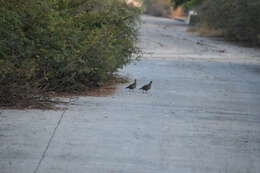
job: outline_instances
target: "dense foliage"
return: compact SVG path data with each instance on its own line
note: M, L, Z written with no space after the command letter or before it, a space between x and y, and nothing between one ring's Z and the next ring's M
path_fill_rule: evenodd
M182 5L188 2L189 1L191 0L172 0L173 4L174 2L175 7Z
M206 1L204 0L185 0L187 1L183 3L183 6L186 8L192 8L196 7L200 5L204 2Z
M145 13L148 14L155 16L159 16L166 17L170 16L172 9L172 4L171 0L144 0L144 3Z
M233 40L246 41L252 43L259 43L260 37L260 0L213 0L215 1L209 0L205 0L205 1L199 10L200 17L201 19L201 23L207 23L210 27L222 30L225 37Z
M124 1L116 0L14 0L0 0L0 105L14 105L19 100L31 98L36 98L35 93L39 93L39 91L78 91L90 86L96 86L107 79L115 71L131 61L131 56L139 51L135 46L135 42L137 38L136 31L136 22L138 18L139 10L134 7L128 6Z
M214 30L220 32L227 38L232 40L243 41L250 43L256 44L260 44L260 0L172 0L176 6L182 5L187 8L194 8L195 6L199 14L200 22L200 27L206 27L210 30Z

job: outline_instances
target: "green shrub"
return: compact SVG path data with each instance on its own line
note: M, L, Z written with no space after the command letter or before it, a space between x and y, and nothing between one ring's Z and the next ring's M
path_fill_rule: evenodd
M50 91L79 91L88 87L96 86L108 79L111 74L131 61L132 55L139 52L135 45L137 37L137 21L139 13L139 9L127 5L124 1L116 0L9 0L0 0L0 104L4 105L15 104L18 99L36 98L35 93Z
M241 41L245 41L253 43L259 43L260 27L260 0L218 0L214 1L210 0L206 0L200 8L199 12L202 23L206 23L213 28L220 29L223 31L225 37L229 39Z
M175 8L181 6L182 6L186 9L193 8L203 3L205 0L171 0L174 5Z
M172 9L172 5L171 0L144 0L144 5L145 11L143 11L147 14L153 15L154 16L165 17L169 17L171 13Z

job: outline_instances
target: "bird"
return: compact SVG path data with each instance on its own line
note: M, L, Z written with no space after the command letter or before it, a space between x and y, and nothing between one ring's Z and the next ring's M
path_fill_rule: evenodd
M151 89L152 81L149 82L149 83L141 87L140 90L147 91Z
M133 81L135 82L126 87L128 89L135 89L136 87L137 80L136 79Z

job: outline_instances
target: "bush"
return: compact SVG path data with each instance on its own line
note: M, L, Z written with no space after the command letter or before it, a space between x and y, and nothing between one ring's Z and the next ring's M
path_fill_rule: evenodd
M215 0L217 1L206 0L200 8L199 12L202 23L207 23L210 27L222 30L225 37L232 40L245 41L253 43L259 43L260 27L260 0Z
M147 14L154 15L152 16L165 17L169 17L171 13L172 9L172 5L171 0L144 0L145 12Z
M15 105L17 100L38 98L36 95L42 92L51 91L68 91L70 92L83 90L87 87L91 87L96 86L105 81L111 76L111 74L131 61L132 55L139 52L135 45L137 37L136 27L139 11L137 8L128 6L125 2L118 0L11 0L0 0L0 105Z

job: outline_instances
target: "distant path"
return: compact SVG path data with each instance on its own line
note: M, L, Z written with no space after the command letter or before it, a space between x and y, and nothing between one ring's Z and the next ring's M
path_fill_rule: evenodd
M60 111L24 111L4 110L0 115L0 173L7 173L69 173L260 173L260 53L259 49L240 47L224 42L196 36L186 32L187 26L177 21L146 16L142 16L143 23L140 32L140 45L144 51L144 58L135 64L131 64L120 72L132 80L136 79L139 87L153 79L152 90L145 94L137 90L128 92L124 87L128 84L118 86L116 91L113 95L105 97L81 97L74 102L64 114Z
M200 37L188 32L184 32L188 29L188 26L179 21L175 21L168 19L158 18L147 16L143 16L142 18L144 22L141 32L140 36L141 38L140 45L147 54L146 58L147 57L159 58L164 59L168 58L173 59L179 58L192 59L197 59L211 61L231 62L247 64L260 64L260 48L251 48L243 47L223 41L219 38L220 39L211 39L204 37Z

